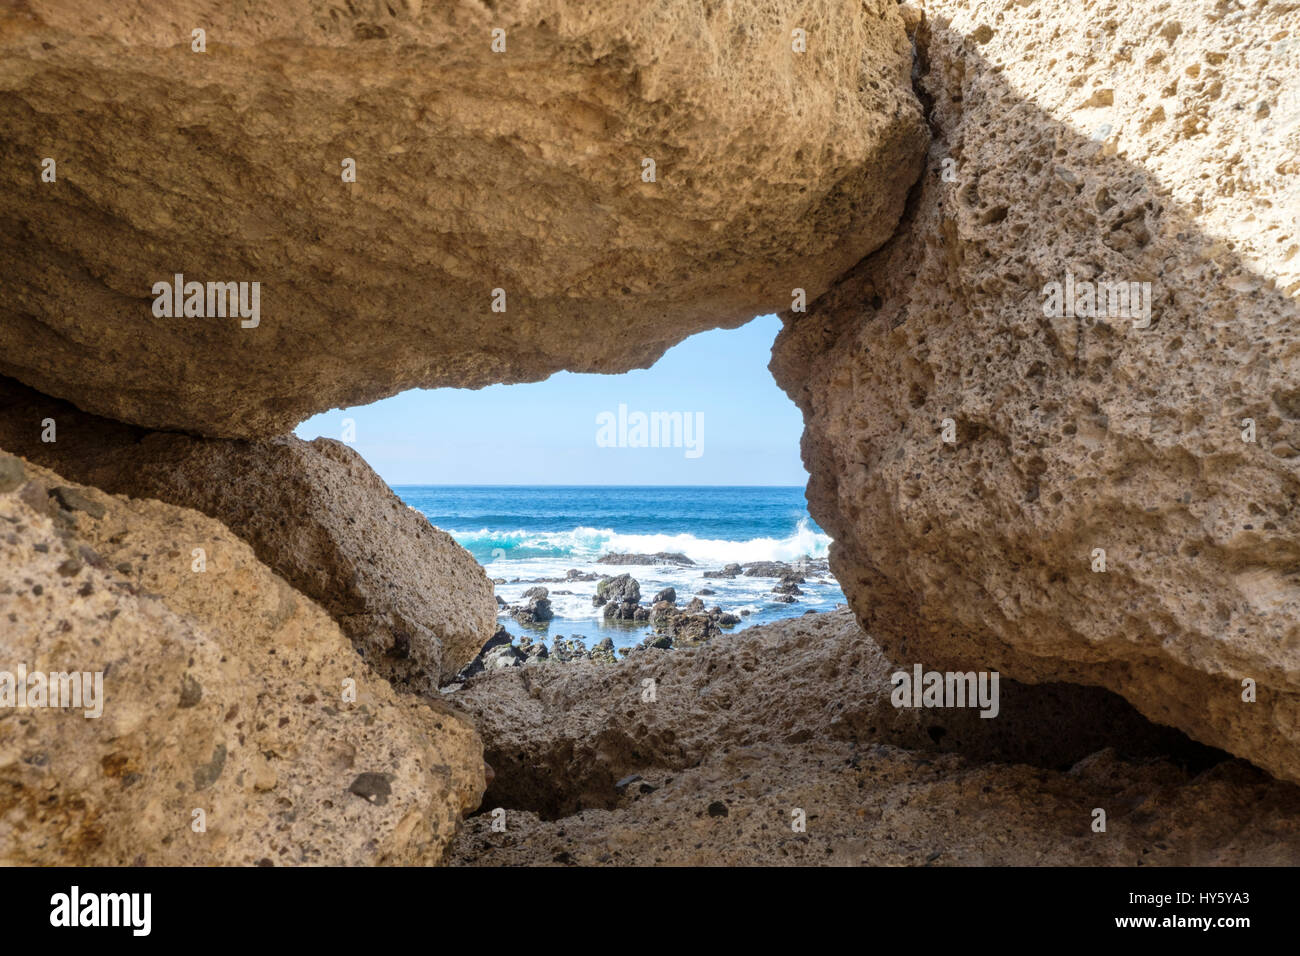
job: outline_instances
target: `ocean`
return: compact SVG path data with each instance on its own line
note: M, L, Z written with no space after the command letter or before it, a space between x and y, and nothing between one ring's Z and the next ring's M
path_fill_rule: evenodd
M716 593L701 597L707 607L717 606L742 618L729 632L815 610L828 611L846 599L829 572L808 573L795 604L778 603L772 589L778 580L768 577L703 578L703 572L734 563L826 558L830 539L808 515L802 487L395 486L397 495L464 546L498 583L495 593L511 605L542 579L563 578L569 570L613 576L626 572L638 580L644 605L662 588L675 587L679 606L706 587ZM545 638L582 636L590 644L609 635L617 648L638 643L650 630L644 623L606 622L592 602L596 581L545 582L555 616L547 625L523 626L502 612L498 621L513 634ZM598 564L597 559L610 552L652 554L658 552L683 553L694 566L650 565L615 566Z

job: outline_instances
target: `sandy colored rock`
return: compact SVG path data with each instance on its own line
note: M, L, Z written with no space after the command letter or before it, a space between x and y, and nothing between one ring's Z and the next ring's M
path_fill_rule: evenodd
M481 808L456 838L454 865L1295 865L1300 862L1300 789L1143 719L1120 697L1097 688L1000 682L1001 713L985 720L970 710L893 708L887 678L895 668L844 610L760 626L688 651L641 651L615 665L545 664L477 677L446 698L473 715L483 734L486 758L495 771ZM1095 808L1106 810L1106 833L1092 831ZM655 702L640 698L648 676L655 679ZM792 829L796 809L804 813L806 832Z
M7 865L155 865L430 864L442 861L463 812L476 806L485 784L480 742L473 728L441 704L396 693L371 673L327 614L259 562L247 545L211 518L155 501L131 500L76 485L29 462L24 485L0 496L0 655L10 673L21 663L30 672L102 671L104 700L102 717L86 718L82 709L0 708L0 861ZM100 518L61 507L50 491L70 486L104 511ZM355 681L356 702L344 701L345 681Z
M1065 681L1110 687L1147 715L1290 780L1300 780L1300 380L1300 261L1295 212L1300 208L1300 11L1292 4L1112 3L1104 15L1062 4L980 5L930 0L920 38L919 80L934 131L926 172L897 237L853 271L805 315L787 314L771 370L805 413L810 512L835 539L830 562L866 629L899 661L944 669L995 669L1023 681ZM1077 280L1151 283L1151 319L1047 315L1047 285ZM1257 701L1243 702L1245 680L1255 681ZM941 440L948 419L956 442Z
M0 255L0 373L118 420L226 437L270 437L332 406L361 404L416 386L472 387L544 378L557 370L615 372L647 366L686 335L789 306L796 287L813 297L892 232L923 153L925 132L909 80L911 53L895 0L783 0L707 5L668 0L449 2L351 6L296 0L258 8L156 0L124 6L74 0L29 0L0 12ZM243 329L240 318L156 318L154 285L178 274L194 282L260 282L259 325ZM57 161L55 183L39 179L46 156ZM206 30L206 53L192 52L192 30ZM807 53L792 52L795 29L807 32ZM505 30L506 52L492 53L492 31ZM343 160L355 160L356 182L343 182ZM643 182L644 159L655 161L655 182ZM505 290L505 312L493 310L495 289Z
M770 743L708 756L699 766L678 772L650 772L629 787L615 808L586 810L558 820L543 820L530 811L505 811L505 832L494 832L491 813L472 816L457 837L450 863L457 866L635 865L736 866L1001 866L1296 866L1300 858L1300 790L1237 760L1194 775L1167 761L1125 761L1109 750L1096 753L1063 772L1024 765L978 764L956 754L923 754L880 744L857 747L843 740L818 741L795 746ZM1095 807L1107 810L1107 832L1090 829ZM806 816L806 833L792 830L796 809Z
M880 743L920 751L955 751L973 759L1024 762L1062 770L1103 747L1114 746L1126 757L1175 756L1189 765L1204 766L1225 759L1225 754L1192 743L1180 733L1150 724L1120 698L1101 689L1066 685L1025 685L1000 679L996 717L980 718L978 709L895 708L891 700L893 664L859 628L849 609L803 616L722 636L697 649L639 649L614 666L592 662L548 663L485 673L444 697L472 718L484 740L485 758L496 774L484 798L484 806L536 811L547 819L618 804L620 779L654 769L682 770L715 756L762 747L800 747L812 741L841 740L857 746Z
M0 445L77 481L136 498L154 498L209 514L246 541L260 560L331 613L373 669L402 688L428 693L470 661L497 628L493 587L480 565L446 533L431 526L424 516L405 505L352 448L328 438L305 442L291 435L263 441L208 439L142 429L89 415L10 380L0 379ZM46 420L54 423L55 442L42 441Z

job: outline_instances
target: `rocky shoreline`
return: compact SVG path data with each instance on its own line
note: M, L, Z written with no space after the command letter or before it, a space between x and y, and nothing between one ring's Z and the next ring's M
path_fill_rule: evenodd
M643 604L640 582L629 573L602 577L573 569L562 579L547 579L548 583L597 580L597 589L591 603L602 610L604 620L647 625L653 630L638 645L615 649L613 640L605 635L588 651L584 634L554 635L551 648L527 635L515 638L501 627L454 681L460 681L481 671L550 661L591 660L611 662L646 648L665 649L700 646L738 624L750 611L728 612L719 605L707 606L702 598L716 593L704 586L688 602L679 602L675 588L664 588ZM728 565L721 569L702 571L703 578L766 577L779 579L772 589L774 602L795 603L808 576L829 574L827 560L804 557L794 562L767 561ZM526 626L544 625L553 619L549 590L540 584L523 592L522 601L509 605L498 596L497 603L515 621ZM660 555L606 555L596 563L623 565L659 564Z

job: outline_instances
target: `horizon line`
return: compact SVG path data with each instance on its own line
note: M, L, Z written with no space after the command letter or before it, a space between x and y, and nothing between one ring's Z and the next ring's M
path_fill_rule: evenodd
M806 485L800 484L664 484L654 485L614 484L579 484L559 483L549 484L527 483L402 483L388 483L391 488L407 487L472 488L604 488L609 489L722 488L753 488L760 489L777 488L784 489L795 488L806 489Z

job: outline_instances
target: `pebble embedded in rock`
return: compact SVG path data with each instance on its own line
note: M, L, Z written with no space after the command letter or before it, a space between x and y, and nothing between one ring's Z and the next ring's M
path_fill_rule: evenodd
M348 789L350 793L360 796L372 804L381 806L386 805L391 794L390 774L367 772L358 775L352 782Z

